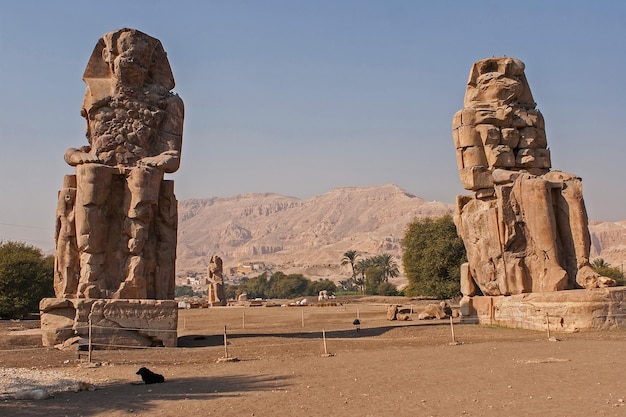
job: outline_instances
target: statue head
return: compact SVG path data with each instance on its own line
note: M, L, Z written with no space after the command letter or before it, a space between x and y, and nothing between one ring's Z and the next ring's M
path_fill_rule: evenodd
M465 100L465 107L483 108L498 107L506 105L515 105L527 108L534 108L535 104L527 81L524 72L525 66L523 62L518 59L509 57L493 57L477 61L472 67L467 85Z
M157 40L139 32L131 30L123 30L106 35L108 46L102 49L102 58L109 66L114 79L116 79L118 86L127 88L140 87L146 80L151 62L152 56Z
M83 75L83 79L88 86L83 107L88 112L92 104L107 97L111 97L118 93L148 86L167 92L174 88L174 80L167 56L159 40L135 29L125 28L104 34L95 46Z

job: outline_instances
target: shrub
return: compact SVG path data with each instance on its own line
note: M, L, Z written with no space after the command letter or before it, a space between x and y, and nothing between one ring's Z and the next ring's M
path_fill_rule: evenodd
M53 282L54 258L50 256L45 257L39 248L19 242L0 242L0 318L19 318L31 313L39 311L39 303L42 298L54 296Z

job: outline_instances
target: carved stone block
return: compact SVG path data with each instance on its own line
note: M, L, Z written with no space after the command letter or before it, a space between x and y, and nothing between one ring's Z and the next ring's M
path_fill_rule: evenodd
M178 304L172 300L157 300L65 299L48 298L40 302L42 338L44 346L54 346L77 336L85 340L89 338L89 328L91 324L92 344L95 349L103 349L131 347L153 347L158 346L177 347Z
M466 189L473 190L477 190L493 186L493 180L491 175L489 171L484 167L480 166L481 167L472 167L464 168L459 171L461 182Z

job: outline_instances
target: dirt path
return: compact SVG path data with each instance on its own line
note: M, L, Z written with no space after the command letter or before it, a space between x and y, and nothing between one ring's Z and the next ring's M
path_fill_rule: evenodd
M98 388L94 391L56 393L54 398L40 401L6 400L0 403L0 416L148 416L330 416L626 416L626 383L623 379L626 331L558 334L559 342L548 342L544 333L473 325L455 325L455 334L461 345L452 346L449 321L409 322L390 322L385 319L385 305L350 305L345 307L269 308L230 308L181 311L179 326L179 349L96 351L93 355L98 367L76 359L76 353L41 349L36 334L16 334L17 325L5 324L0 333L0 367L58 371L76 379L93 382ZM134 373L142 365L166 376L166 383L155 385L135 384L140 378ZM224 324L229 332L228 354L239 362L216 362L226 354L223 342ZM363 324L361 332L356 333L351 322L358 313ZM322 330L326 331L328 357L323 356Z

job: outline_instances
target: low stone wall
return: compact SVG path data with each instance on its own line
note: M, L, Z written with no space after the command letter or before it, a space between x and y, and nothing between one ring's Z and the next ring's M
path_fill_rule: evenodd
M603 329L626 328L626 287L607 288L584 290L573 290L539 293L531 293L508 296L486 296L466 297L461 302L462 322L476 322L476 318L480 324L539 330L546 330L548 319L550 330L568 332L573 332L586 329Z
M177 347L178 304L172 300L120 299L67 299L47 298L40 301L42 340L44 346L54 346L82 339L86 340L89 336L89 323L91 318L91 336L93 348L149 347L154 346Z

